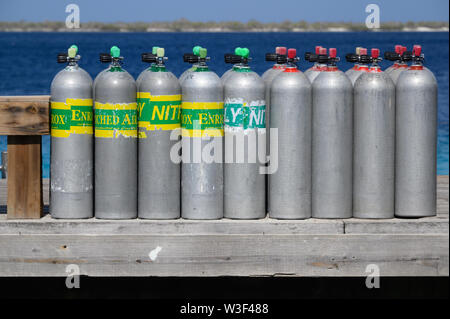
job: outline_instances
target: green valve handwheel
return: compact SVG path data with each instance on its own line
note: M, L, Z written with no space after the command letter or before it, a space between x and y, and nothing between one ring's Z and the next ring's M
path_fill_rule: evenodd
M120 57L120 49L116 46L112 46L114 47L111 47L110 53L113 58L117 58Z
M203 47L199 46L195 46L194 48L193 46L193 54L199 56L200 54L200 49Z
M207 54L207 49L205 48L200 48L199 50L199 54L200 58L206 58Z
M245 58L248 58L249 54L249 49L247 48L243 48L237 47L235 50L235 54Z

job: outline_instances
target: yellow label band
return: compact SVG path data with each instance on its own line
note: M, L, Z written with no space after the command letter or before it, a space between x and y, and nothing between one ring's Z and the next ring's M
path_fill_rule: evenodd
M66 138L73 134L82 135L89 135L93 134L93 103L92 99L66 99L66 102L59 102L51 101L51 137L57 137Z
M117 138L121 136L126 137L137 137L137 103L122 103L118 104L104 103L106 104L95 102L95 137L104 138Z
M223 102L182 102L181 118L182 136L193 137L213 136L216 137L223 136L224 120L224 115Z
M140 132L148 131L169 130L180 128L181 102L181 95L152 95L148 92L137 92L138 108L138 116L139 120L138 124ZM146 138L148 134L139 134L140 138Z

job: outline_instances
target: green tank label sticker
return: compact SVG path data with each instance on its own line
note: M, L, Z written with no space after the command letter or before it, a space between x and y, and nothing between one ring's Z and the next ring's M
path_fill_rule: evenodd
M109 72L126 72L120 67L122 66L112 66L106 71Z
M265 100L257 101L245 102L240 99L234 99L226 102L224 107L225 109L225 128L232 128L253 129L265 129L266 125L265 116Z
M215 136L213 137L223 136L224 111L223 106L223 102L182 102L181 119L182 136L192 137Z
M232 70L236 72L246 73L253 72L250 67L245 67L233 66Z
M145 131L166 130L171 130L180 128L181 102L181 95L157 95L153 96L148 92L137 92L138 114L139 138L146 138Z
M95 137L104 138L118 138L119 136L128 137L137 137L137 123L138 125L137 103L128 103L114 104L106 103L106 104L95 102L95 112L94 116L95 122Z
M59 137L66 138L73 134L93 134L93 103L92 99L66 99L66 102L51 102L51 137Z

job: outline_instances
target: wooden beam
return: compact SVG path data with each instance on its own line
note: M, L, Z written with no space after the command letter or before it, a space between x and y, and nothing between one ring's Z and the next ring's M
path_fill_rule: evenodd
M277 234L241 235L183 235L173 233L164 235L139 234L135 235L8 235L0 234L0 276L67 276L66 267L71 264L79 265L81 275L96 276L291 276L348 276L367 277L366 267L371 264L376 264L379 268L381 276L449 276L449 234L433 235L344 235L281 235Z
M0 135L46 135L50 133L49 116L49 110L50 96L0 96Z
M8 136L8 144L7 148L8 154L8 170L7 183L8 187L7 202L7 216L11 219L34 218L40 218L42 214L43 203L42 198L41 143L41 136Z

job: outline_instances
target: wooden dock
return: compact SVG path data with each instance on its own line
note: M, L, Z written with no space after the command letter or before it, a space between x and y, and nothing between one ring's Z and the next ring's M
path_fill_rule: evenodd
M368 220L355 219L341 220L320 220L316 219L289 221L267 219L251 221L222 220L216 221L193 221L180 219L167 221L139 220L114 221L93 219L81 220L56 220L47 215L40 219L8 220L5 214L0 215L0 276L65 276L67 264L79 265L81 274L92 276L367 276L366 267L371 263L379 266L381 276L449 276L449 259L448 176L438 176L438 216L430 218L412 219ZM0 205L5 203L5 180L0 183ZM48 180L44 180L44 205L48 199Z
M8 164L7 181L0 179L0 211L8 213L0 214L0 276L67 276L66 267L74 264L79 267L81 275L96 276L367 276L366 267L372 264L379 266L380 276L449 276L449 176L438 176L438 215L432 218L375 220L350 219L344 220L319 220L315 219L287 221L270 219L256 220L243 220L193 221L180 219L163 221L149 220L134 220L112 221L93 219L81 220L53 220L48 215L48 179L42 179L41 162L41 135L49 134L49 96L19 96L15 97L0 97L0 135L8 135Z

